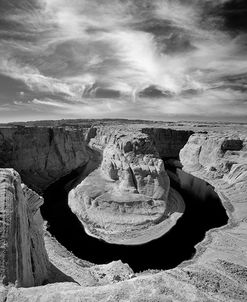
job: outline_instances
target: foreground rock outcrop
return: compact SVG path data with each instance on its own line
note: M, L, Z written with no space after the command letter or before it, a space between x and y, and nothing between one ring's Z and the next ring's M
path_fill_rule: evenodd
M15 171L11 169L0 169L0 195L1 217L1 248L0 252L1 262L1 271L0 273L3 284L7 285L11 283L20 286L28 287L43 284L47 278L48 272L48 258L43 239L43 221L40 215L39 207L43 202L42 198L25 186L21 187L20 175Z
M42 222L37 209L41 202L40 198L21 183L19 174L10 169L0 169L1 199L1 272L2 286L0 290L0 301L44 301L138 301L186 301L190 302L207 301L247 301L247 235L247 166L246 162L247 154L247 143L246 128L238 126L234 132L234 127L230 126L223 130L214 128L199 133L198 129L193 128L195 134L191 136L186 144L180 152L180 159L185 171L205 180L213 186L220 197L229 217L229 221L226 226L216 229L210 230L203 241L196 246L197 251L195 256L189 261L183 263L174 269L156 272L148 271L142 273L134 274L129 267L120 263L114 263L104 266L93 265L77 258L63 248L46 232L45 237L45 246L49 260L43 247L43 234L41 230ZM88 137L82 140L92 146L104 149L114 135L114 131L109 132L109 136L105 135L109 129L102 127L88 131ZM44 178L39 176L39 183L34 176L35 185L41 183L44 187L58 177L58 173L44 182ZM1 159L4 167L10 166L7 157L2 155ZM28 174L28 169L21 165L15 166L22 177L22 170L16 167L24 167L24 176ZM13 157L19 158L12 148L10 157L14 165ZM30 175L26 179L31 181L31 175L34 170L30 168ZM32 270L32 258L33 258L36 269ZM139 126L141 132L147 127ZM61 175L66 174L65 170L61 169ZM159 154L161 158L167 156ZM48 285L37 286L43 283ZM35 270L40 273L34 274Z

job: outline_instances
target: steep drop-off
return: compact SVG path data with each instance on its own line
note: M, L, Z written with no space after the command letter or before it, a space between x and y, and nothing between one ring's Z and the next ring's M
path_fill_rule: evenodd
M82 222L87 232L92 235L113 243L130 244L141 244L161 236L173 226L184 211L184 203L181 196L177 192L170 188L169 181L159 153L163 156L169 156L172 152L177 154L191 134L191 131L175 131L168 129L141 129L135 128L131 129L119 127L98 126L87 128L70 128L30 127L2 128L0 132L0 163L2 167L14 167L21 175L23 182L40 193L51 183L79 167L84 167L83 175L89 174L91 162L95 169L99 164L99 169L93 172L70 194L69 203L72 210Z
M62 128L36 127L21 127L7 128L0 128L0 166L3 168L13 168L20 173L24 183L34 188L40 192L52 182L57 179L75 169L86 164L92 156L90 148L87 147L86 134L83 130L66 129Z
M0 273L3 284L7 285L11 283L20 286L28 287L36 285L40 285L47 279L48 273L48 259L44 244L42 229L43 229L43 221L40 215L39 207L43 202L42 198L25 186L21 186L20 177L17 172L12 169L0 169L0 196L1 218L1 226L0 230L1 242L0 252L1 262L1 266Z

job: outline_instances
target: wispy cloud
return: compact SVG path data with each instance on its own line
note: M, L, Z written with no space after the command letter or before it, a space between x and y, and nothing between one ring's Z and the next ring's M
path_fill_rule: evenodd
M211 115L220 110L227 118L231 115L236 117L246 112L246 80L247 76L246 33L242 31L229 31L224 25L224 14L219 13L230 0L205 0L201 1L163 0L125 0L45 0L17 1L11 0L0 4L2 27L0 31L0 74L22 82L26 87L25 94L17 94L15 100L11 94L10 104L14 106L26 106L31 110L51 111L55 114L69 114L92 117L116 115L133 117L133 109L144 117L151 113L154 117L160 114L185 115L194 114ZM146 97L140 93L149 87L155 87L169 96L165 98ZM229 79L234 76L234 86Z

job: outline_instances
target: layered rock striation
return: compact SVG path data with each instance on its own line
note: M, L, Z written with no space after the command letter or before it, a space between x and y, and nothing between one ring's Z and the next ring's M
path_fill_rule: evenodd
M203 241L196 246L196 254L191 261L184 262L173 270L155 272L149 271L134 275L128 267L119 263L115 263L104 266L97 266L76 258L57 243L55 239L46 234L45 239L45 245L51 263L56 270L71 277L66 279L63 275L53 274L53 278L48 278L51 273L51 265L47 265L47 258L43 245L43 235L40 228L39 213L37 209L41 202L40 198L21 183L19 175L11 169L0 169L1 239L1 266L0 273L3 285L0 289L0 301L26 301L107 301L111 302L122 301L173 301L190 302L211 301L238 302L247 300L247 259L246 255L247 241L247 167L246 163L247 153L247 143L246 128L238 126L236 132L230 127L223 132L219 129L208 130L208 133L196 133L190 137L180 153L180 159L185 171L207 181L213 186L220 197L229 217L229 223L222 228L210 230ZM2 166L9 167L13 164L21 175L32 184L32 173L37 171L31 166L21 165L21 159L12 147L15 130L4 130L4 138L1 142L1 156ZM115 135L114 131L108 132L107 126L90 129L87 138L84 134L82 141L88 143L90 147L97 148L107 153L107 145ZM101 166L102 178L106 178L111 183L115 183L121 180L123 168L119 169L115 159L113 169L102 168L112 166L107 164L113 161L109 153L110 160ZM43 172L33 179L33 185L44 187L59 177L67 173L69 169L63 169L64 165L59 164L56 174L47 178ZM125 155L120 147L117 153L122 161ZM24 288L48 282L54 283L30 288ZM8 152L4 152L6 137L9 144L7 148ZM32 134L26 142L31 148ZM38 274L32 268L32 257ZM146 154L151 154L151 158L157 158L153 151ZM137 188L129 184L130 191ZM83 163L89 157L83 156ZM132 160L126 162L131 166ZM31 239L36 244L32 246ZM134 137L137 135L131 130ZM145 162L143 158L139 162ZM107 170L111 172L109 177Z
M184 204L180 195L170 188L169 179L163 165L162 157L168 157L178 153L191 133L187 131L175 131L168 129L144 129L120 127L113 128L109 126L92 127L86 128L17 127L11 128L6 127L0 129L0 166L5 167L13 167L22 175L22 181L40 193L51 183L77 168L82 167L83 178L98 166L98 170L90 174L74 192L70 194L70 205L73 211L82 222L88 233L112 243L135 244L144 243L160 236L169 230L184 211Z
M6 285L11 284L15 284L19 286L28 287L36 285L40 285L46 280L48 273L48 258L43 239L43 221L40 215L39 208L43 201L41 197L31 190L24 186L22 188L19 174L12 169L0 169L0 195L1 217L0 227L1 245L0 255L1 259L1 266L0 273L2 282Z
M86 165L90 158L90 151L87 146L86 139L86 135L83 130L59 128L39 127L6 127L0 129L0 167L13 168L18 171L21 175L23 182L40 192L52 182L76 168Z
M122 280L128 279L134 274L129 266L120 261L116 261L109 264L95 266L91 263L79 259L75 257L59 244L44 228L44 222L40 212L40 206L44 203L43 198L25 185L21 183L21 179L18 173L12 169L0 169L0 205L1 209L0 232L0 276L1 280L0 289L0 301L5 300L3 285L7 288L12 286L21 287L26 287L41 286L49 283L60 282L71 282L85 286L94 286L110 284Z
M184 166L185 171L208 181L213 184L217 192L220 196L225 206L228 210L228 214L231 219L231 223L238 224L244 222L247 216L247 210L246 206L247 198L247 138L245 132L229 132L227 135L219 132L218 133L212 132L214 133L192 135L185 146L180 153L180 159Z
M110 243L121 244L142 244L152 240L161 236L171 228L182 214L185 206L182 198L178 192L171 188L169 178L165 170L163 162L156 148L154 140L145 133L137 132L133 134L120 131L108 139L103 149L102 162L99 168L90 174L75 188L69 194L69 205L74 212L83 224L87 233Z

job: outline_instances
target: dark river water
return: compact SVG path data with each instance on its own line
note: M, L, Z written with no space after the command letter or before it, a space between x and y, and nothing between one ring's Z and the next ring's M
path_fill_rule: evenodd
M68 190L71 189L80 177L80 170L72 173L60 179L49 187L43 194L45 202L41 209L44 219L48 221L49 231L59 242L75 255L80 258L97 264L101 264L121 259L123 263L128 263L135 272L139 272L148 269L168 269L173 268L185 260L191 259L195 252L194 246L205 238L204 237L207 230L227 224L228 218L225 210L220 200L209 184L190 175L180 171L180 178L181 186L176 182L171 180L172 186L180 192L184 199L186 206L185 214L178 221L175 227L162 237L146 244L135 246L113 245L89 236L85 233L83 228L77 217L73 214L68 206Z

